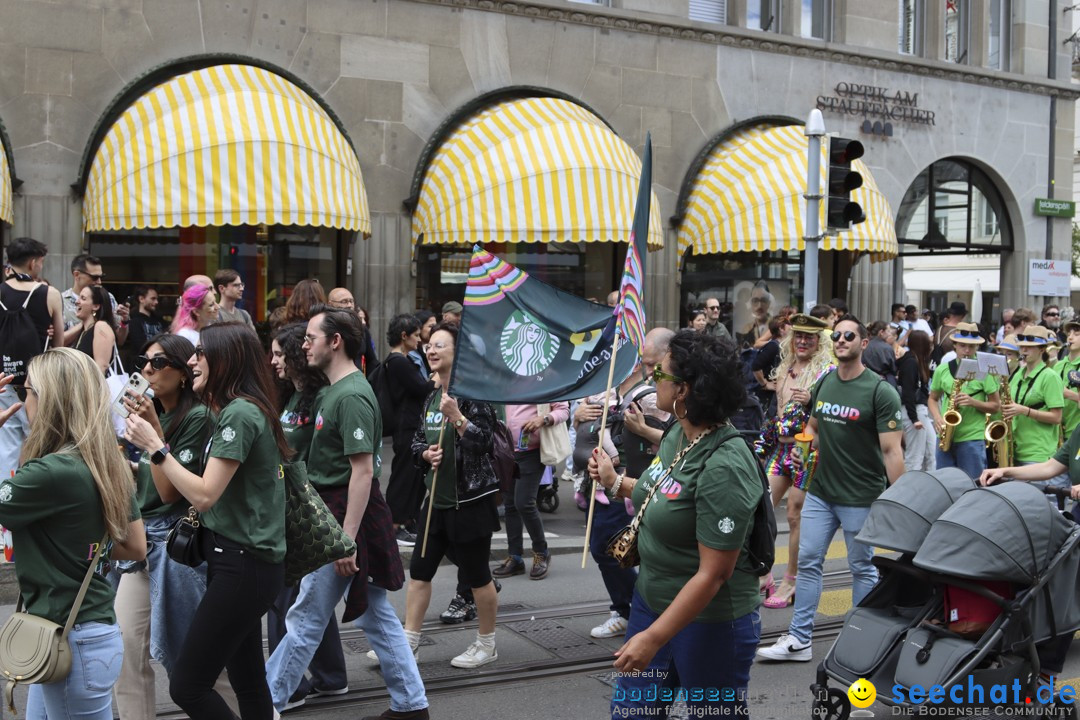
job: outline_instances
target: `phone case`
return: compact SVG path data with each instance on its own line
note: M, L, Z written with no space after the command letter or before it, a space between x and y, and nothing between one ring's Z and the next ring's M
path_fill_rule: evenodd
M122 401L126 394L130 394L138 396L144 396L149 388L149 383L140 373L132 373L124 387L114 400L113 405L113 409L119 416L124 418L128 417L129 413Z

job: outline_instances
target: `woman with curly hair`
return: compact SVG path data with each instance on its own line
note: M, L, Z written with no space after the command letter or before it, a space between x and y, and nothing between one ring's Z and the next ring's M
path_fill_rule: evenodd
M789 527L788 546L788 563L783 580L777 589L771 573L763 580L762 588L766 595L764 605L768 608L783 608L791 604L797 576L800 516L805 496L805 485L810 473L792 459L797 449L794 436L803 431L809 416L809 403L811 388L821 377L835 369L831 342L826 332L829 328L828 322L802 313L791 317L791 329L780 342L780 361L769 378L775 388L777 415L767 421L755 446L755 452L764 462L775 508L788 493L787 516Z
M612 701L612 717L650 717L662 715L675 696L664 688L709 688L700 699L692 695L687 704L691 715L745 714L750 667L760 636L758 581L751 566L746 545L763 492L758 463L729 421L746 397L740 364L732 341L683 329L672 338L667 356L654 372L657 408L674 414L678 422L665 433L654 461L640 479L618 476L607 454L596 449L589 461L589 475L615 498L631 497L641 519L636 543L641 562L624 645L615 653L619 684Z

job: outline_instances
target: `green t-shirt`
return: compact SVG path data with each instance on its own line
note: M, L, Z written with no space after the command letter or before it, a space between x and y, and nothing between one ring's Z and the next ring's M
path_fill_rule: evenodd
M300 399L300 392L294 392L287 402L280 416L280 422L287 444L297 454L291 459L295 462L302 461L307 462L312 438L314 434L314 419L310 411L303 414L298 413L297 409ZM315 396L312 402L311 409L317 408L326 388L322 388Z
M1062 422L1065 436L1068 437L1080 423L1080 404L1071 400L1064 400ZM1053 366L1052 370L1057 373L1062 382L1063 389L1068 388L1068 372L1080 369L1080 358L1071 361L1067 355Z
M13 544L17 547L15 569L27 612L61 624L65 623L89 565L105 532L101 500L92 474L79 454L55 453L26 463L11 478L0 483L0 524L12 531ZM90 583L76 622L115 623L113 586L104 577L104 563L111 557L111 540ZM133 503L133 518L139 518L138 509Z
M198 475L202 474L202 461L205 448L209 440L212 423L208 409L201 404L191 407L169 442L170 452L186 470ZM173 503L167 504L163 503L152 478L150 457L151 453L143 452L139 459L136 482L137 486L136 497L143 518L167 517L176 513L186 511L189 505L183 498ZM164 413L159 420L162 426L167 432L172 421L172 413Z
M308 462L309 480L315 488L348 485L351 474L350 455L365 453L373 454L374 478L378 479L380 475L379 452L381 448L382 428L381 415L373 390L362 373L357 370L327 388L316 406L316 415Z
M956 407L961 416L961 424L953 431L952 443L983 440L986 426L985 414L973 407ZM939 411L943 416L948 408L955 380L949 363L943 363L936 368L931 383L930 391L941 393ZM999 390L999 382L994 378L988 376L981 380L973 380L962 383L960 391L981 402L986 402L991 395Z
M807 491L827 502L842 506L865 507L870 505L887 486L887 475L880 446L879 433L902 432L901 403L897 391L873 372L864 370L857 378L846 381L841 379L837 371L827 374L815 385L811 399L812 416L817 420L818 452L817 465Z
M1030 374L1023 365L1013 376L1009 385L1013 402L1038 410L1050 410L1064 407L1062 379L1050 368L1040 362ZM1059 446L1060 424L1044 424L1022 414L1013 418L1012 425L1016 462L1042 462L1053 456Z
M756 609L759 602L758 578L750 571L745 547L762 492L756 461L732 427L726 426L714 431L689 452L663 481L646 509L640 529L638 544L641 563L636 587L649 608L658 614L664 611L699 568L700 560L698 542L715 550L741 550L735 571L694 621L713 622L734 620ZM641 506L651 488L661 477L686 441L681 426L675 425L664 437L652 463L635 485L632 498L636 508Z
M1071 433L1062 446L1058 449L1053 458L1067 468L1068 473L1071 484L1075 485L1080 484L1080 426Z
M221 410L211 443L209 457L238 461L240 465L216 504L202 516L203 524L214 532L249 549L257 559L270 563L282 563L285 553L285 498L284 481L280 474L281 457L272 431L265 416L254 404L245 399L235 399Z
M455 443L455 436L458 432L448 423L442 433L443 460L440 466L436 486L434 508L442 510L452 509L457 506L457 489ZM429 445L439 444L440 427L443 423L443 416L439 409L442 393L436 393L426 409L424 416L424 429L426 439ZM432 486L434 471L430 467L425 477L425 484L429 492Z

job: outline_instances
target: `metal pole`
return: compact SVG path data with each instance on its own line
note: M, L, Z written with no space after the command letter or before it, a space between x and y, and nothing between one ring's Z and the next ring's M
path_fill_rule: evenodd
M819 242L823 236L820 227L820 204L823 197L820 182L821 158L821 139L825 134L825 128L821 112L817 109L812 109L809 114L804 133L808 138L808 167L807 190L804 196L806 203L804 246L804 308L807 313L818 303L818 285L819 279L818 258Z
M1049 112L1049 125L1047 197L1051 199L1055 199L1055 168L1057 113L1057 96L1051 94ZM1057 55L1058 51L1057 34L1057 0L1050 0L1049 4L1048 75L1049 80L1057 80ZM1054 218L1047 216L1046 223L1045 257L1048 261L1053 258L1053 248ZM1045 305L1055 302L1055 298L1046 295L1043 301Z

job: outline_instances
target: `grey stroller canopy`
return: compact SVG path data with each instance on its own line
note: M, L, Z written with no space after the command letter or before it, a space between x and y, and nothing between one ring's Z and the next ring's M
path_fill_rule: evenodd
M916 566L929 571L967 579L989 581L1004 581L1033 585L1046 570L1077 526L1051 505L1041 491L1023 482L1011 482L995 486L976 489L963 495L935 521L913 560Z
M931 472L913 471L905 473L874 502L860 532L855 539L863 544L904 553L914 553L918 551L935 521L966 492L975 488L974 482L959 468L945 468Z

